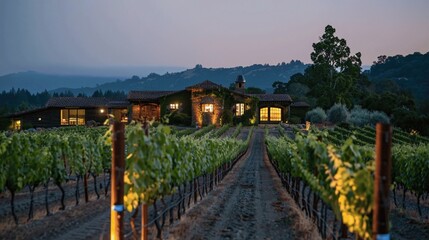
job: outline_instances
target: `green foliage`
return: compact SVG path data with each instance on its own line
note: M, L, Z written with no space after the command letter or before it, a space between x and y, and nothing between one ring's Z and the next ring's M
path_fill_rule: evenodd
M429 52L423 54L418 52L404 56L400 55L392 56L379 56L377 61L371 66L371 70L367 73L370 79L377 84L386 80L391 81L386 83L398 86L402 89L406 89L410 90L415 98L419 101L427 98L427 93L429 89L427 82L427 76L429 76Z
M146 136L140 124L127 128L127 154L125 177L125 192L124 203L128 211L132 211L141 203L150 203L163 195L172 193L178 185L191 180L205 173L210 173L223 164L223 163L230 162L244 149L247 143L237 140L228 138L220 139L212 139L206 138L196 139L192 137L186 137L178 138L170 134L170 128L161 125L152 129L150 134Z
M374 126L379 122L384 123L389 123L390 121L389 117L384 113L382 112L376 111L372 111L372 112L362 108L359 106L355 106L350 112L349 118L348 119L348 123L349 123L357 127L362 127L367 125Z
M424 135L429 136L429 114L419 114L418 112L410 110L406 108L395 108L393 114L393 123L397 126L409 132L413 130L417 131L418 132L422 135Z
M393 113L394 109L399 108L407 108L411 110L415 110L415 105L414 101L411 96L405 93L398 93L398 94L390 92L385 92L381 94L371 94L364 98L362 102L362 106L367 109L371 110L375 110L384 112L390 115Z
M226 124L224 125L220 128L216 130L211 131L207 136L209 138L218 138L222 136L222 134L226 132L232 125L233 124Z
M350 111L350 113L348 121L349 123L354 125L355 126L362 127L366 125L370 124L371 114L371 112L366 109L364 109L357 105Z
M247 87L245 90L247 94L264 94L267 92L259 88L255 87Z
M190 135L193 136L195 138L200 138L206 134L214 129L215 129L215 125L208 125L210 126L206 126L200 129L192 134Z
M272 85L272 86L274 89L274 94L286 94L287 92L287 83L286 83L279 81L275 81Z
M294 95L298 96L300 100L308 101L314 98L318 101L316 105L325 109L330 107L335 103L342 103L350 107L354 101L359 101L366 89L366 77L360 74L361 60L361 55L359 52L352 56L346 40L335 36L335 29L329 25L325 27L325 33L320 37L319 42L313 44L313 50L311 57L313 64L305 70L304 74L297 74L292 76L288 86L292 91ZM307 91L305 87L295 84L301 84L307 87ZM293 91L292 86L296 86Z
M188 115L188 114L176 111L172 113L169 118L169 124L183 126L190 126L191 124L191 116Z
M10 190L14 192L21 190L25 186L37 186L50 180L53 179L55 183L60 184L66 180L67 176L72 174L81 176L86 173L100 174L105 169L109 169L110 165L111 153L110 148L105 146L102 133L107 128L77 128L72 127L65 129L60 129L38 132L24 132L14 133L9 136L0 134L0 169L0 191L6 186Z
M314 82L316 84L307 84L311 89L312 95L318 98L318 105L325 108L331 106L336 102L350 105L352 101L351 99L353 87L356 83L360 75L361 60L360 59L361 55L359 52L354 55L350 55L350 48L348 47L345 39L341 39L334 35L336 30L332 26L328 25L325 29L325 33L321 37L319 42L313 44L314 51L310 54L314 65L306 70L306 77L309 78L308 83Z
M184 136L189 135L197 131L199 129L193 128L187 128L189 129L184 129L180 131L179 130L176 134L177 137L181 137Z
M389 118L385 113L377 111L375 111L371 113L370 119L370 123L373 127L374 126L378 123L386 123L386 124L390 123L390 119Z
M301 117L293 115L291 115L289 119L289 123L292 124L298 124L302 123L301 118Z
M235 139L240 133L242 127L242 123L239 123L236 127L236 128L232 135L231 134L231 138Z
M318 140L326 137L328 133L311 131L307 136L297 135L295 141L287 138L276 138L269 136L266 139L268 152L273 162L281 172L303 180L307 183L314 192L318 193L322 200L329 204L338 218L342 220L348 227L350 231L355 233L363 239L371 239L373 196L373 189L374 157L371 149L354 145L351 138L339 147L335 147Z
M322 108L318 107L317 108L310 110L306 115L305 120L310 122L313 123L321 123L325 121L327 117L326 113L325 112Z
M400 145L394 146L392 153L393 165L393 177L392 182L414 192L420 195L429 191L429 166L428 162L429 156L429 144L421 144L417 146L413 145Z
M336 124L346 122L348 118L349 113L347 108L344 104L340 104L336 103L327 111L327 118L329 122Z
M222 124L225 125L232 123L233 119L233 115L232 111L228 109L224 109L221 116Z

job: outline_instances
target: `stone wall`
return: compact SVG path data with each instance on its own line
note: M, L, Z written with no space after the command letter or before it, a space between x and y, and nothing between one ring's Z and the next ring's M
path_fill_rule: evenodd
M200 127L212 124L218 126L220 125L220 120L223 110L222 105L222 99L220 99L212 93L205 93L205 91L200 89L192 89L192 94L191 98L192 104L192 124ZM213 104L213 112L203 112L203 104Z

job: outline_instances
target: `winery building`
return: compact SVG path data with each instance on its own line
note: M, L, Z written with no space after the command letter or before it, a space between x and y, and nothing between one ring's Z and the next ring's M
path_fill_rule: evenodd
M56 97L49 100L45 107L29 111L17 113L10 115L14 129L34 127L55 127L77 125L101 124L107 119L109 115L113 115L118 121L126 122L137 121L158 121L169 119L171 124L179 124L199 127L212 124L218 126L227 122L242 123L249 125L259 123L273 123L286 122L290 114L290 107L293 101L288 94L245 94L245 78L239 74L235 82L235 89L231 90L222 86L207 80L178 91L129 91L126 101L110 101L105 98L83 97Z

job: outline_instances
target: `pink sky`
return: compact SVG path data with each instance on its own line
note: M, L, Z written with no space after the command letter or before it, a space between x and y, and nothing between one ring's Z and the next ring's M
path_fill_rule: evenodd
M425 0L363 0L359 1L345 0L224 0L213 1L195 0L190 1L180 0L132 0L124 1L102 0L79 0L67 1L47 0L31 1L1 0L0 5L0 74L21 70L34 70L55 66L88 67L131 66L173 66L192 67L196 64L201 64L206 67L227 67L260 63L276 64L296 59L309 63L313 44L323 33L325 26L329 24L336 28L338 36L346 39L352 53L361 52L364 65L369 65L380 55L410 54L417 51L424 53L429 52L429 1Z

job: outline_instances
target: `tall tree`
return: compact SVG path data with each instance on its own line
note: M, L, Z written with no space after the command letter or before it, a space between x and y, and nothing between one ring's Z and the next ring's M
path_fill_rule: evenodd
M346 40L335 36L335 29L329 25L325 27L325 33L320 37L320 41L312 45L314 50L311 54L311 58L314 64L306 70L305 74L306 80L306 85L311 88L310 95L318 98L318 105L325 108L332 106L335 102L351 105L353 98L353 88L360 77L361 63L362 65L360 51L354 55L350 55L350 49L347 45Z
M272 86L274 89L274 94L286 94L287 92L287 83L286 83L279 81L275 81L272 85Z

